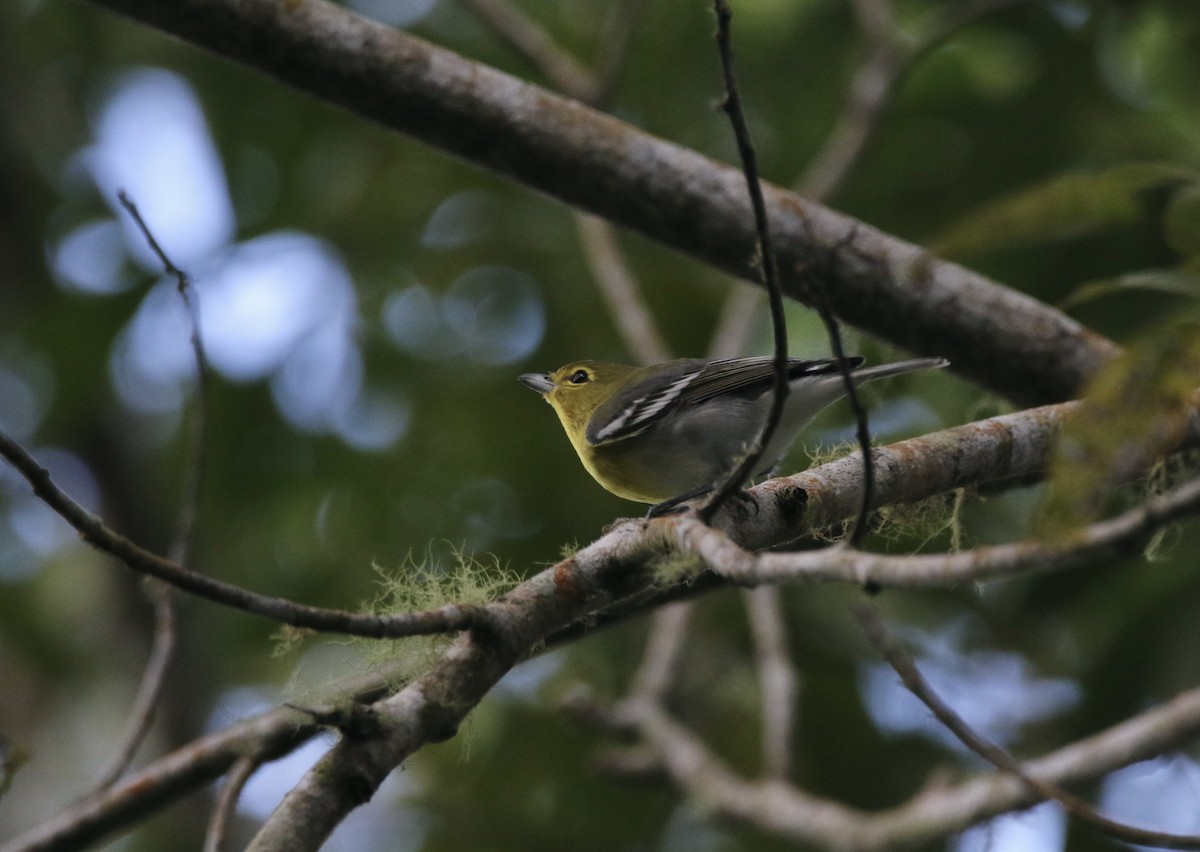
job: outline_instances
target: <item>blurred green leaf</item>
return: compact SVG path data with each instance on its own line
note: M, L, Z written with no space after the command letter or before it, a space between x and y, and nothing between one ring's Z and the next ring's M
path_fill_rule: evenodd
M1067 311L1092 300L1119 292L1134 291L1148 291L1200 299L1200 262L1193 261L1174 269L1151 269L1128 273L1111 279L1088 282L1075 289L1065 298L1059 302L1059 306Z
M943 256L960 257L1001 249L1077 238L1135 222L1145 214L1141 195L1150 190L1186 183L1190 188L1200 176L1195 171L1172 164L1152 163L1128 163L1103 171L1060 175L989 203L955 222L932 241L932 249Z
M1172 195L1164 214L1164 233L1167 243L1175 250L1184 256L1195 257L1200 256L1200 184L1191 183L1181 188Z
M1194 409L1200 377L1200 322L1184 322L1157 330L1129 348L1124 355L1107 366L1092 380L1080 407L1065 424L1051 468L1046 495L1036 525L1038 533L1047 540L1059 538L1098 518L1116 488L1144 472L1153 462L1177 445Z

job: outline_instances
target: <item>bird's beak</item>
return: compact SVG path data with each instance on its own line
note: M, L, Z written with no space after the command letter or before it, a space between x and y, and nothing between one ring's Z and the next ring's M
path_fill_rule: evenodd
M543 395L549 392L553 387L553 382L551 381L549 373L527 373L519 376L521 382L531 389Z

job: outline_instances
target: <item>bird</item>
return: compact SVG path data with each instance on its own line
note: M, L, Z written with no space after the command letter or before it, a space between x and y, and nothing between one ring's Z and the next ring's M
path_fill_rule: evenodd
M772 403L775 370L773 357L745 357L713 360L687 358L641 367L598 360L574 361L552 371L521 374L518 379L550 403L585 469L604 489L623 499L654 505L651 515L704 493L742 457L757 438ZM849 368L856 385L913 371L946 367L949 362L942 358L921 358L867 367L859 355L841 359L787 359L788 394L778 427L764 452L761 474L773 469L811 419L846 393L840 362Z

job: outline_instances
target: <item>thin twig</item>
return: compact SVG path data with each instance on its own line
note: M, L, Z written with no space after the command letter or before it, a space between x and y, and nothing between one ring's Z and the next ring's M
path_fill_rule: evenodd
M839 190L864 153L886 110L897 85L917 60L965 26L986 14L1027 0L976 0L968 2L942 4L916 38L906 40L896 28L889 0L856 0L853 4L859 26L866 44L867 55L853 76L843 108L820 150L812 158L802 177L795 182L796 192L816 200L827 200Z
M797 676L787 645L787 631L782 608L781 589L765 586L743 591L743 597L755 645L758 676L760 686L762 730L761 734L764 774L767 778L784 781L789 773L797 691Z
M658 701L664 699L678 671L680 657L687 643L687 634L693 608L689 601L680 601L660 608L654 613L641 664L633 677L630 693Z
M206 453L207 389L208 364L200 329L198 306L187 274L173 263L147 225L135 204L123 190L118 192L118 200L131 217L168 275L175 277L177 289L188 317L196 383L196 389L188 439L189 449L184 485L169 553L170 559L181 564L186 562L198 510ZM175 648L175 628L174 607L169 588L158 581L150 580L144 588L151 601L154 618L153 640L134 703L120 745L98 784L100 789L108 787L127 771L140 745L148 733L160 700L165 679Z
M1106 818L1081 799L1056 784L1031 776L1011 755L976 731L939 697L920 672L910 656L888 631L875 608L864 601L855 607L854 611L867 637L901 679L907 689L914 694L955 737L973 752L999 768L1015 776L1035 795L1043 799L1057 801L1070 814L1106 835L1126 842L1172 849L1200 849L1200 836L1175 834L1142 829Z
M917 60L965 26L984 15L1028 0L981 0L943 4L916 39L906 40L894 29L889 0L855 0L853 6L866 43L867 54L850 83L842 110L820 149L811 159L802 176L794 182L795 191L808 199L823 202L835 195L858 164L879 125L897 85ZM715 339L722 341L721 352L732 356L744 350L764 299L763 291L755 288L735 287L727 295Z
M49 475L23 447L0 431L0 454L27 480L36 496L68 522L89 545L116 558L133 570L165 581L178 588L209 600L300 628L378 638L389 638L461 631L477 626L483 611L478 606L451 604L437 609L386 616L376 616L302 605L289 600L265 595L194 572L175 562L145 549L109 528L98 518L90 514L55 485Z
M255 755L245 755L233 765L218 795L211 814L205 836L203 852L220 852L224 848L229 827L236 812L237 804L245 785L261 765L262 759Z
M108 788L127 772L138 749L148 733L161 697L167 671L173 657L176 641L174 609L169 585L149 578L145 590L151 601L154 615L154 627L152 643L125 730L122 735L119 746L96 786L99 791Z
M193 528L198 514L207 447L206 434L209 365L201 331L198 297L186 272L176 266L165 252L145 222L134 202L123 190L118 192L118 199L133 219L152 250L156 254L166 273L176 279L176 287L188 317L196 385L193 416L190 421L189 452L185 482L169 555L172 560L183 563L188 561Z
M771 312L774 343L774 376L772 402L768 415L753 446L699 509L699 516L706 522L710 520L722 503L739 490L756 469L760 458L779 424L789 391L787 378L788 356L786 324L775 256L771 241L765 203L758 173L756 153L746 124L733 65L730 31L732 13L726 0L714 0L718 26L716 35L726 92L722 107L728 116L734 131L753 210L758 242L757 264L763 285L767 290Z
M969 551L941 554L887 555L834 547L814 551L751 553L723 533L692 518L680 518L675 529L676 543L685 552L699 557L709 568L732 582L749 585L765 583L809 584L840 581L888 587L945 587L1035 572L1045 572L1128 551L1146 541L1156 531L1169 523L1200 513L1200 477L1145 500L1141 505L1113 517L1076 531L1067 539L1052 542L1030 539L1007 544L985 546Z
M527 60L557 89L568 96L587 103L596 99L599 89L597 78L573 57L559 46L544 28L522 11L505 0L458 0L500 38Z
M621 252L611 224L590 214L579 212L575 217L580 240L588 266L626 345L638 360L644 364L653 364L669 360L672 356L638 287Z
M896 86L915 62L962 27L986 14L1028 0L980 0L942 6L918 39L905 41L895 29L889 0L854 0L853 6L866 43L867 55L852 79L842 111L819 151L813 156L803 174L793 185L799 194L816 201L826 201L839 190L860 160L880 122ZM744 349L765 297L761 290L736 286L727 296L715 338L722 341L721 351L732 355Z
M637 702L618 707L621 719L657 753L658 763L677 786L702 805L704 811L813 848L875 852L931 846L990 817L1029 806L1031 796L1018 779L1003 772L989 772L953 785L928 788L901 804L876 812L862 811L779 782L742 779L692 732L654 702ZM1026 763L1026 773L1067 783L1086 783L1116 769L1159 754L1193 738L1200 727L1200 689L1193 689L1094 735Z
M556 89L593 107L603 108L611 97L624 62L634 26L644 0L629 0L625 7L613 6L602 43L601 70L594 74L578 63L535 21L505 0L459 0L477 17L539 70ZM605 219L578 210L574 215L585 259L626 345L642 364L652 364L668 360L672 357L617 242L614 228Z
M888 98L903 66L905 54L894 24L891 0L854 0L853 5L858 22L868 44L869 56L859 69L851 86L846 108L823 148L814 159L800 184L800 192L818 200L826 199L841 185L860 156L884 109ZM867 531L874 489L874 471L868 414L860 399L845 358L840 329L822 282L814 275L809 277L811 297L826 330L832 354L838 364L856 426L856 437L863 459L863 492L859 511L844 541L850 547L858 547Z
M602 51L593 76L594 87L591 105L606 108L613 96L622 72L642 11L649 0L627 0L623 5L614 2L610 7L608 22L601 39Z
M862 457L863 475L861 500L857 514L844 541L848 547L858 547L868 528L875 487L875 467L873 455L868 413L860 398L843 345L839 324L830 307L823 283L814 277L811 282L814 304L825 327L832 354L838 367L849 404L856 423L856 437Z
M735 280L722 305L709 347L709 358L731 358L745 353L754 337L754 333L761 318L761 309L767 294L761 289Z

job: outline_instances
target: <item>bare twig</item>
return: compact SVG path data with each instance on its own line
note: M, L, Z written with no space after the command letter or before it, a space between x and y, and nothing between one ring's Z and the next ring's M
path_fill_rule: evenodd
M651 364L669 360L672 354L664 341L621 252L612 227L605 221L589 214L579 213L575 218L585 258L611 314L626 345L641 363Z
M245 785L261 765L261 760L255 755L246 755L239 759L230 770L213 807L205 837L203 852L220 852L224 848L229 826L236 813L237 804Z
M716 35L726 94L721 106L728 116L734 131L750 198L758 241L757 265L762 282L767 291L771 313L774 344L774 375L772 401L769 411L754 443L723 481L714 485L713 493L698 510L699 516L706 522L710 520L722 503L739 490L756 470L763 452L777 429L789 392L787 376L788 358L787 332L775 255L771 239L766 207L758 172L757 157L745 119L733 64L730 28L732 13L726 0L714 0L718 26Z
M812 280L813 302L826 329L832 355L838 366L847 399L856 423L856 437L861 455L863 468L862 481L862 497L857 514L844 541L849 547L857 547L868 529L874 490L875 472L871 443L868 414L860 398L857 387L852 377L852 369L846 356L838 323L831 310L824 288L824 283L813 276Z
M686 645L687 635L693 609L692 605L686 601L671 604L658 610L652 620L649 634L641 663L633 678L630 693L660 701L664 699L677 673L680 657Z
M174 610L169 585L149 578L146 585L146 593L151 600L154 617L153 638L136 697L118 747L97 784L97 789L104 789L115 783L130 767L138 749L148 733L161 697L167 671L173 656L176 640Z
M481 609L470 605L449 605L433 610L385 616L374 616L308 606L262 594L194 572L177 563L149 551L110 529L98 518L90 514L55 485L46 470L40 467L30 454L4 433L0 433L0 455L7 459L29 483L37 496L71 525L87 543L114 557L135 571L163 580L178 588L209 600L300 628L380 638L453 632L477 626Z
M206 434L209 366L201 331L198 297L190 283L187 273L176 266L165 252L145 222L134 202L123 190L118 193L119 201L133 219L152 250L156 254L166 273L176 279L176 287L188 318L196 384L193 415L190 421L189 456L186 468L186 477L169 555L172 560L181 563L188 561L193 529L197 518L207 450Z
M533 19L506 0L458 0L506 43L532 64L555 88L568 96L586 103L592 103L597 97L599 90L598 82L594 75L555 42L552 36Z
M827 199L840 187L862 155L884 112L894 87L916 58L980 14L1020 0L984 0L950 7L916 44L910 45L903 40L895 25L891 0L853 0L854 11L867 44L868 56L854 77L845 109L820 152L815 156L797 187L800 193L819 200ZM849 546L859 546L868 526L874 475L868 416L844 362L840 334L823 282L813 276L812 303L818 310L829 337L833 355L841 363L847 398L856 421L856 435L864 463L863 498L859 513L845 539Z
M700 510L700 518L707 522L721 502L740 487L753 472L781 417L789 389L786 376L788 354L786 327L775 257L771 242L766 210L757 173L757 158L741 111L740 98L733 69L729 33L730 11L726 0L715 0L718 19L718 44L720 48L727 95L724 105L733 125L751 197L759 240L761 272L770 310L774 342L775 372L774 392L771 409L757 441L726 481L719 486ZM822 282L811 276L810 296L826 327L833 355L837 363L857 425L856 432L862 454L864 468L863 493L859 514L845 540L851 546L857 546L867 529L874 481L874 473L867 413L860 401L842 345L840 333Z
M602 39L602 70L595 75L580 65L535 21L505 0L459 0L544 74L556 89L594 107L601 108L611 95L622 66L637 15L644 0L632 0L623 6L615 3L610 13L607 37ZM585 259L627 347L642 364L651 364L668 360L672 357L643 298L639 287L618 245L614 229L606 220L578 210L574 216Z
M276 708L198 739L138 770L109 787L81 800L46 822L0 845L0 852L45 852L81 849L146 817L176 800L214 781L247 754L254 753L267 760L286 754L322 730L302 714L288 708Z
M691 732L653 701L623 704L618 713L657 753L659 762L673 782L699 802L711 814L746 823L795 842L837 852L871 852L925 846L997 815L1032 804L1029 790L1016 778L1004 772L984 774L958 784L928 788L897 807L871 813L812 795L777 780L750 781L739 777ZM1200 689L1193 689L1124 722L1023 765L1023 773L1059 784L1086 783L1116 769L1174 748L1200 733Z
M763 775L771 779L785 780L789 772L797 690L797 676L787 645L787 632L783 614L781 589L766 586L743 591L743 596L754 641L761 700Z
M803 175L794 183L798 192L813 199L826 200L834 195L860 160L877 128L899 82L918 59L966 25L984 15L1026 0L968 0L964 2L940 4L933 18L916 38L905 39L897 29L893 18L890 0L852 0L856 17L866 45L867 56L853 76L843 109L820 150L810 161Z
M794 186L798 194L815 201L826 201L836 194L860 160L878 127L898 83L917 60L965 26L983 15L1027 0L968 0L964 2L943 4L918 38L905 40L895 28L890 0L853 0L852 4L866 43L867 55L853 76L843 108L823 144ZM765 297L761 290L738 287L732 290L726 298L716 337L723 341L722 351L730 353L743 351Z
M1142 829L1112 820L1101 815L1083 800L1059 786L1030 774L1011 755L976 731L939 697L900 644L887 630L876 610L868 604L862 602L853 609L867 637L901 679L907 689L914 694L955 737L973 752L1002 770L1016 776L1035 796L1058 802L1073 816L1109 836L1126 842L1172 849L1200 849L1200 836L1181 835Z
M882 586L941 587L1027 573L1053 570L1124 552L1171 522L1200 513L1200 479L1195 479L1162 494L1148 497L1142 505L1080 530L1065 540L1050 542L1033 539L1005 545L986 546L958 553L893 556L834 547L816 551L755 553L742 549L724 534L692 518L681 518L675 530L680 548L701 558L710 569L739 584L781 583L804 584L839 581Z
M201 334L198 306L187 274L172 262L145 222L136 205L124 191L119 191L118 200L132 218L167 273L175 278L178 292L188 316L196 382L193 414L190 420L189 454L181 500L169 554L170 559L181 564L187 562L194 525L197 518L207 445L206 439L208 363ZM98 784L100 788L108 787L127 770L152 723L175 647L174 606L168 587L151 579L146 587L154 615L153 639L136 698L120 745Z

